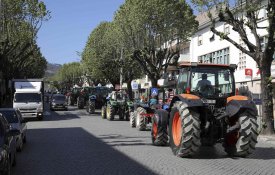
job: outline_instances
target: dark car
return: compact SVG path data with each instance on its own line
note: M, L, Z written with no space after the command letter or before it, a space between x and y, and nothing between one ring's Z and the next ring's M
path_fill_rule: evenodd
M68 106L65 95L61 94L54 94L52 97L51 101L50 102L50 109L53 110L60 109L67 110L68 108Z
M0 174L3 175L9 175L11 172L11 165L15 165L16 163L16 143L14 137L15 137L20 134L20 131L16 129L11 129L11 127L6 119L0 113Z
M16 147L17 151L22 151L23 147L23 143L26 143L26 139L27 129L26 121L22 118L21 112L17 109L11 108L0 108L0 112L6 119L9 123L13 129L16 129L20 131L20 133L17 137L16 135Z

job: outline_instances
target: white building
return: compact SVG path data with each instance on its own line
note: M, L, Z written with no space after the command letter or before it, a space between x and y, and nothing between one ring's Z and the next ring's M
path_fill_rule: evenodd
M260 78L256 62L250 57L242 52L229 42L221 39L210 31L210 21L206 14L201 14L196 17L199 22L199 28L192 38L190 44L190 61L194 62L198 62L218 64L236 64L238 67L235 73L236 88L245 89L249 91L251 96L255 102L261 103L260 98ZM245 46L238 33L232 30L232 26L222 22L217 22L215 26L217 30L228 34L228 36L236 42ZM266 8L263 4L263 8L259 12L259 17L260 19L258 25L262 27L264 26L268 26ZM263 47L265 46L267 31L266 29L262 29L257 31L261 38L261 42ZM255 42L253 35L247 27L246 31L249 39L252 43L256 43ZM272 74L275 80L275 61L271 68ZM258 108L261 108L261 105L258 105ZM274 89L275 87L274 83L273 85Z

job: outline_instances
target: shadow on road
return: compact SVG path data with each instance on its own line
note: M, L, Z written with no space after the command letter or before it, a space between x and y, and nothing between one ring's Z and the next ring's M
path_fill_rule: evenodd
M28 141L22 153L18 154L17 159L17 165L13 170L13 175L49 175L53 174L64 175L76 175L119 174L155 174L144 166L116 150L91 134L80 128L62 128L58 129L32 129L28 130Z

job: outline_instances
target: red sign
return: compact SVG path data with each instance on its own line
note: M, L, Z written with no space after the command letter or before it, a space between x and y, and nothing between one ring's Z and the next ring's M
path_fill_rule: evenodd
M252 76L253 72L252 69L246 68L245 71L245 75L248 76Z
M115 84L115 90L120 90L121 89L120 84Z
M259 75L261 72L259 68L256 74Z

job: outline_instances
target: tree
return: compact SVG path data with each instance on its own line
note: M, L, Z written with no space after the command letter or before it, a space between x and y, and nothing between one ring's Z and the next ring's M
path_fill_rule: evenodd
M152 0L148 1L130 0L126 0L117 12L115 16L115 21L120 28L124 47L132 47L132 58L138 62L145 73L152 80L152 86L157 87L157 81L161 76L162 72L170 65L176 65L179 57L179 47L174 48L170 47L168 49L167 45L171 45L175 41L179 44L189 39L197 28L198 24L195 20L191 7L183 1L163 0Z
M36 0L0 0L0 34L1 32L0 41L0 63L1 61L0 69L3 73L4 78L6 79L26 77L27 78L41 78L44 74L46 66L46 60L42 55L39 48L36 43L36 37L37 33L41 26L42 22L49 18L49 12L43 2L40 2Z
M75 84L79 84L83 83L81 77L82 75L83 77L83 69L82 65L78 62L71 62L73 63L69 63L62 65L62 66L59 70L57 74L49 80L51 81L57 81L61 83L60 88L64 88L69 89L75 85Z
M102 22L92 31L89 37L86 45L82 54L82 61L87 69L91 74L93 78L103 81L108 81L114 86L119 83L119 65L116 58L119 58L120 49L116 48L115 36L112 32L113 23L109 22Z
M213 33L217 35L222 39L226 40L231 43L240 50L252 58L257 64L259 68L261 77L261 83L263 107L263 127L262 134L274 134L273 111L273 101L272 88L271 65L274 60L273 58L275 46L274 34L275 22L275 1L271 0L266 1L258 0L239 0L235 2L236 6L232 8L229 6L234 3L229 0L192 0L199 8L203 10L207 10L208 16L212 24L210 28ZM218 31L215 27L216 21L224 22L232 26L232 29L239 34L240 37L245 44L245 47L237 42L224 32ZM259 10L265 7L266 2L267 20L270 26L260 26L258 22L259 22ZM267 37L268 41L265 48L262 48L260 40L261 36L259 31L264 31L262 30L267 30ZM249 39L248 35L251 31L253 37Z

